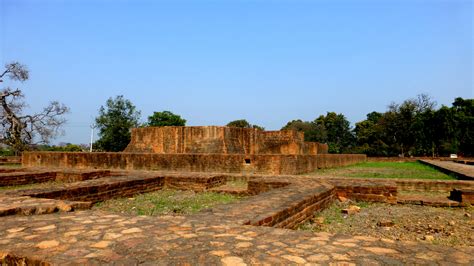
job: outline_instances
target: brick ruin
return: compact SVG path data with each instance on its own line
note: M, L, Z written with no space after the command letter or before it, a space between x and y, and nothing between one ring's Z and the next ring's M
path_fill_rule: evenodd
M377 202L444 207L465 207L474 203L474 183L470 181L456 181L393 179L331 178L300 175L317 169L343 166L367 160L364 154L327 154L327 144L304 142L304 134L292 131L267 132L258 130L220 127L165 127L161 128L141 128L132 130L132 140L124 152L107 153L28 152L23 154L21 168L0 169L0 187L50 182L46 186L0 191L0 264L25 262L33 264L87 264L116 263L131 264L126 259L132 254L143 262L155 262L217 264L224 260L212 254L222 254L223 250L248 262L266 261L275 264L293 261L311 261L313 254L332 255L324 248L341 248L318 238L312 233L277 229L294 229L341 197L356 201ZM120 214L104 216L90 209L93 203L119 197L132 197L137 194L155 191L163 188L236 194L247 197L236 203L214 207L210 210L185 217L146 217L132 218ZM429 259L420 258L406 245L376 242L367 238L359 245L347 246L346 254L356 254L347 260L366 265L365 255L377 260L401 261L407 264L428 263ZM474 263L474 259L464 260L455 254L471 254L467 249L423 245L423 249L447 261ZM400 195L401 191L428 191L451 192L450 199L436 200ZM289 246L284 253L268 248L268 252L257 256L255 250L268 244L262 240ZM230 190L225 187L227 182L237 180L247 183L245 188ZM81 239L76 239L70 228L80 228ZM303 256L295 246L307 248L312 251ZM252 252L241 253L238 247L252 247ZM130 234L147 230L154 234L133 235L132 240ZM346 241L345 237L334 236L334 243ZM172 230L183 227L184 232ZM50 243L61 246L49 248ZM181 221L182 225L177 226L175 221ZM158 252L150 247L160 247ZM220 243L217 247L209 243ZM238 231L243 235L234 235ZM164 234L163 239L157 235Z
M328 148L327 144L312 142L305 142L303 133L294 131L264 131L253 129L210 126L206 127L150 127L133 129L131 142L124 152L114 153L75 153L53 152L25 152L22 157L23 167L36 167L112 169L137 170L151 170L201 172L245 173L250 174L298 174L311 172L317 169L340 166L366 161L366 156L361 154L328 154Z
M169 126L167 127L152 127L136 128L132 129L131 142L123 152L140 153L181 154L234 154L257 155L305 155L328 154L328 145L315 142L304 142L304 133L292 130L276 131L263 131L258 129L248 128L224 127L215 126L193 127Z

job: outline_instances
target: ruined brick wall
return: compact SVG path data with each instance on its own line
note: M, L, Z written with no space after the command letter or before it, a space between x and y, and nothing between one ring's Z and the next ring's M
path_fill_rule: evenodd
M304 142L304 136L302 132L290 131L263 131L255 129L209 126L203 127L149 127L132 129L132 135L131 142L123 152L174 154L197 153L201 154L206 153L229 154L270 154L315 155L319 153L327 153L327 145L318 143Z
M90 153L68 152L24 152L22 156L23 166L28 167L43 167L89 169L115 169L138 170L155 170L201 172L239 173L250 174L294 174L307 173L315 170L319 168L324 168L342 166L359 162L366 160L366 156L359 154L333 154L311 155L272 155L218 154L169 154L147 153Z
M210 127L154 127L136 128L132 129L132 133L131 142L123 152L136 152L159 153L171 154L182 153L200 153L247 154L254 153L251 143L255 142L255 129L231 128L208 126Z

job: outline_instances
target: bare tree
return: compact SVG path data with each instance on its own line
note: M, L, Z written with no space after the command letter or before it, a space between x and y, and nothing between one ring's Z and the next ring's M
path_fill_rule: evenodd
M13 89L7 87L0 90L0 103L1 107L0 114L0 142L9 146L16 152L20 152L26 150L32 144L46 144L60 133L61 126L66 122L63 115L69 112L69 108L59 102L53 101L39 113L28 115L23 114L23 109L27 106L23 99L25 98L20 89ZM5 65L5 70L0 76L0 82L3 82L3 77L8 77L10 80L23 82L29 78L29 72L25 65L16 62Z

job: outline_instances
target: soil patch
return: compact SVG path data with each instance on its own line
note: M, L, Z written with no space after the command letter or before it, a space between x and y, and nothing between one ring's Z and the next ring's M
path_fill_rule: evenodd
M451 246L474 246L474 221L472 217L474 214L474 207L464 208L445 208L411 205L393 205L378 203L370 203L360 202L356 203L348 201L343 203L337 202L328 208L317 214L308 222L300 226L299 230L307 230L317 232L324 232L376 237L394 240L406 240L428 242L435 244ZM359 212L350 215L342 213L342 210L350 207L352 205L356 205L361 208Z

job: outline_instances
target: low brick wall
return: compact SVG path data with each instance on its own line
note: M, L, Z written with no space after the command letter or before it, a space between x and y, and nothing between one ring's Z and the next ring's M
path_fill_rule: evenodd
M65 182L74 182L87 180L110 176L110 174L111 174L109 170L101 170L85 171L71 170L67 170L65 171L61 171L57 173L56 177L56 181Z
M211 188L224 184L226 180L225 176L216 174L202 174L190 173L181 175L177 174L164 175L160 174L148 174L133 176L115 176L103 177L99 179L90 179L85 181L68 184L61 184L53 185L49 188L31 189L9 192L21 196L76 201L85 201L96 202L119 197L128 197L140 193L146 193L161 189L164 187L182 190L205 191Z
M279 206L267 213L263 213L251 220L248 224L256 226L267 226L272 227L293 229L298 225L313 217L314 213L324 209L334 201L334 187L330 186L319 186L319 187L294 195L295 200L287 202L284 204ZM284 193L283 189L282 193Z
M273 219L274 223L272 226L278 228L284 228L293 229L313 217L315 212L325 210L334 200L334 189L330 189L321 193L308 198L300 202L295 206L280 213L281 217L280 219Z
M23 166L30 167L52 167L57 168L96 169L152 170L178 171L189 172L210 172L233 173L256 174L298 174L311 172L317 169L343 166L356 163L361 162L366 160L366 156L361 154L332 154L310 155L260 155L226 154L165 154L143 153L78 153L56 152L24 152L22 159Z
M0 173L0 186L14 186L30 184L37 183L41 183L56 180L56 172L9 172L5 173Z
M0 174L5 173L24 172L26 172L30 171L26 168L20 168L16 167L14 168L0 168Z
M329 183L333 184L336 188L336 192L337 196L342 196L354 200L358 201L375 202L382 202L395 204L397 200L397 185L393 182L378 182L366 181L356 180L358 181L350 180L344 181L334 181Z
M209 190L209 189L225 184L226 180L225 176L221 175L215 175L209 174L205 175L187 174L188 175L165 176L164 186L168 188L182 190L192 190L197 192Z
M454 189L450 194L450 199L466 204L474 204L474 189Z
M474 189L474 182L470 181L450 180L439 180L417 179L388 179L366 178L346 178L337 177L333 178L321 178L321 180L324 180L336 186L341 185L339 186L361 183L359 184L370 183L382 185L389 184L396 184L397 191L401 191L436 192L448 192L455 188L467 188Z
M448 192L456 188L470 188L474 189L474 182L470 181L458 181L426 180L422 180L396 179L392 181L394 181L397 185L399 191L417 191L424 192L422 191L444 192Z
M4 171L0 171L0 186L14 186L31 184L48 182L52 181L69 182L74 182L81 181L103 177L110 176L110 170L92 170L88 171L80 170L47 171L43 171L36 169L32 169L22 168L20 172L18 169L1 169Z
M119 197L128 197L140 193L150 192L161 189L164 185L164 178L161 176L152 176L133 179L126 177L113 177L107 180L102 180L99 182L86 182L76 183L71 186L59 188L43 189L33 189L20 192L23 196L76 201L83 201L96 202Z

